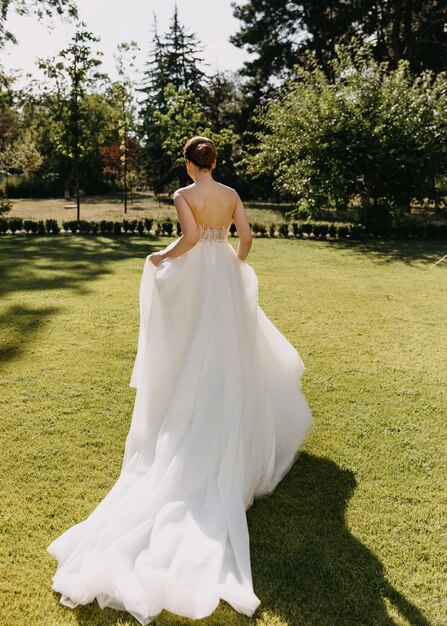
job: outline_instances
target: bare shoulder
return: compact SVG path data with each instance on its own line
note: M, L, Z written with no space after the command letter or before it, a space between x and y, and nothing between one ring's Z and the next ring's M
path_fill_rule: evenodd
M217 185L219 185L220 189L226 194L229 199L233 199L236 203L239 198L239 195L235 189L231 187L218 182L217 181Z
M189 192L194 185L192 184L187 186L179 188L178 189L174 191L173 196L174 201L177 197L182 195L182 192L186 192L186 194Z

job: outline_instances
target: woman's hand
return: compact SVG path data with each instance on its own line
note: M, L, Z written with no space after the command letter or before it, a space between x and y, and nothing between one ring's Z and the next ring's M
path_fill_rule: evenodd
M158 267L163 259L163 252L159 251L151 254L147 257L154 266Z

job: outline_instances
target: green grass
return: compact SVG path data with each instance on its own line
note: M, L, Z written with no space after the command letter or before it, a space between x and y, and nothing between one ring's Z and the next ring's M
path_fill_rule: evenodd
M442 500L445 471L445 374L447 262L428 270L428 266L446 253L442 242L377 242L357 243L275 240L256 240L249 261L258 273L260 302L269 317L298 349L307 367L302 384L317 423L291 471L270 498L257 500L248 512L254 588L262 603L251 620L239 614L223 602L210 618L193 623L164 612L156 621L157 626L200 624L211 626L327 626L436 625L447 624L445 552L443 546L447 512ZM87 516L111 488L119 474L135 393L128 385L135 354L139 322L138 289L145 255L168 240L87 238L38 238L0 237L1 333L0 337L2 417L0 620L1 626L130 626L138 623L126 613L100 609L96 602L72 610L59 604L59 595L49 589L56 562L45 550L52 539Z
M170 195L159 199L147 193L134 193L134 203L129 202L127 215L124 211L124 207L120 194L101 196L84 197L81 201L80 215L81 219L98 221L103 220L142 219L146 218L159 219L167 217L176 220L177 214ZM57 219L61 225L63 220L75 220L77 214L75 200L69 201L62 199L30 199L25 198L11 200L12 208L5 216L33 220L44 219ZM285 203L278 204L256 201L247 201L245 205L248 217L251 222L271 223L284 221L284 212L290 210L293 205ZM73 208L64 208L68 206Z

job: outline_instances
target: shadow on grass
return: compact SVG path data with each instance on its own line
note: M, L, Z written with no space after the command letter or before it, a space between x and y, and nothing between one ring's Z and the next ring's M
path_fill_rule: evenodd
M431 626L420 610L387 582L383 567L378 558L347 529L345 518L346 507L356 487L356 481L352 472L338 467L333 461L301 452L297 461L271 497L257 500L248 512L254 589L262 603L251 619L234 612L225 626L245 626L255 624L263 612L273 615L289 626L395 626L403 621L396 622L386 613L386 600L410 626ZM113 626L120 623L139 624L128 613L111 609L101 609L95 600L88 605L75 607L74 614L79 626ZM216 614L208 618L192 621L163 613L153 622L154 626L204 624L223 625ZM269 623L262 619L264 625Z
M1 236L0 241L0 297L7 299L10 293L61 290L71 290L82 295L88 295L90 291L89 284L98 278L112 272L116 261L128 258L141 257L143 269L143 259L155 249L160 247L156 240L144 238L94 237L33 237ZM48 301L46 307L38 308L23 304L13 304L0 315L0 326L2 330L0 342L0 363L5 365L22 354L25 348L30 346L31 340L60 308L59 306L48 306Z
M363 241L351 240L334 240L326 243L335 248L352 252L361 256L368 256L373 258L379 262L386 263L399 261L408 264L426 264L427 268L444 256L447 252L447 241L429 240L367 240ZM447 262L444 261L439 264L447 266Z
M48 318L59 310L59 307L46 307L39 309L31 308L20 305L13 305L0 315L0 327L2 330L2 338L0 342L0 368L15 358L19 357L24 351L28 345L29 338L42 330L48 322Z
M314 456L303 452L270 499L256 501L248 513L250 529L254 586L261 600L259 610L269 610L278 615L291 626L344 626L351 625L391 626L397 624L386 612L385 597L412 626L429 626L429 623L417 608L388 583L382 565L376 556L346 528L345 511L356 486L355 474L339 467L331 460Z

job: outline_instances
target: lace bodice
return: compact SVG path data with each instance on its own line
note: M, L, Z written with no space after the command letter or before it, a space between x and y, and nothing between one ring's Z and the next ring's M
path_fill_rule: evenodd
M227 240L228 226L223 225L219 226L206 226L199 224L197 224L200 230L200 241L223 242Z

